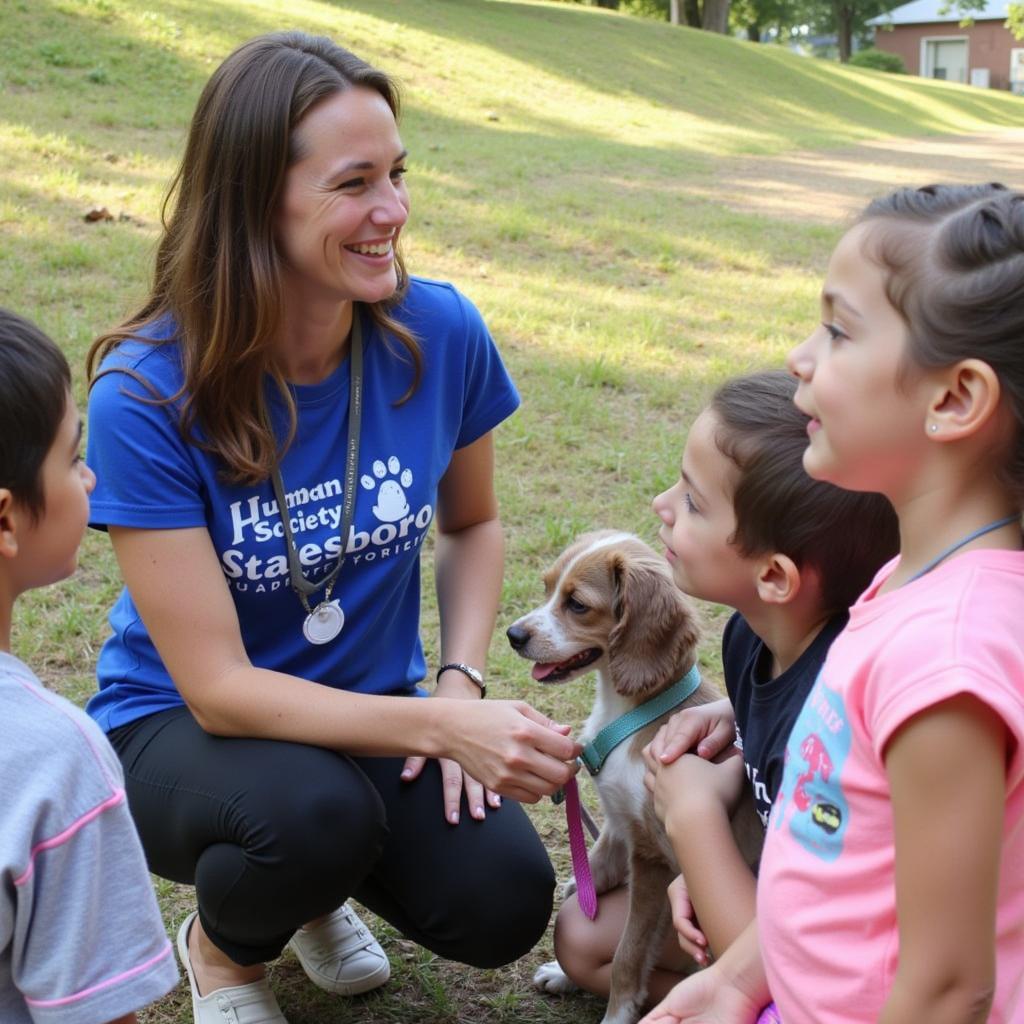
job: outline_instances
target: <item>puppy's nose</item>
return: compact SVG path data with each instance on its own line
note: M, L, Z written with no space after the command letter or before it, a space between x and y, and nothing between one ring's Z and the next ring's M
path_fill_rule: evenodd
M527 644L530 638L530 634L528 630L521 626L514 624L508 628L506 635L513 649L518 650Z

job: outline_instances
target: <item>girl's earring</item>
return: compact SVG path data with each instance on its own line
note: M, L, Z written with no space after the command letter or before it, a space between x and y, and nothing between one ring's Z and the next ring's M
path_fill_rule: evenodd
M938 430L938 424L932 423L929 427L930 433L936 433Z

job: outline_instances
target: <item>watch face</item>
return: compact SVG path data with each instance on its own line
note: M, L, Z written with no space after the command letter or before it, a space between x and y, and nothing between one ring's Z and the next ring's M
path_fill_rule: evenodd
M462 663L447 663L440 668L437 673L438 679L443 672L450 670L455 670L464 674L476 685L483 691L485 691L484 679L481 671L473 667Z

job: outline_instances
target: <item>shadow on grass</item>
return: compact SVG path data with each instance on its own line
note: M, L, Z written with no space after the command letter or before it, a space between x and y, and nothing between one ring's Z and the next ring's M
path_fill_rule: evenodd
M1024 122L1024 102L1006 95L910 77L905 78L844 68L820 60L799 58L779 47L753 44L721 35L574 7L448 0L443 4L391 4L384 14L409 26L462 43L471 42L518 61L524 66L613 97L639 95L657 105L769 135L783 141L778 125L791 130L800 120L821 132L823 147L859 138L865 128L873 134L909 134L948 130L961 110L988 124L1011 125ZM326 0L339 9L351 6L338 0Z
M468 0L339 3L325 0L317 6L323 22L307 26L316 31L330 30L345 43L345 13L377 21L383 27L412 30L441 40L492 51L513 76L541 73L570 91L581 89L599 96L638 100L656 112L678 113L700 129L673 139L673 148L692 150L696 143L687 134L716 139L732 151L778 151L792 144L825 148L872 135L949 131L965 114L990 125L1010 125L1024 121L1024 102L1013 97L923 80L854 70L713 34L577 8ZM128 24L112 2L85 0L78 10L62 0L41 0L33 5L9 4L2 15L0 54L7 89L21 90L20 104L35 127L58 132L77 132L83 120L102 136L104 128L134 128L141 151L166 158L171 140L165 135L182 130L205 76L234 45L263 31L290 26L280 16L238 0L209 5L173 0L162 3L160 15ZM573 111L557 108L542 116L524 81L524 101L504 100L518 120L539 133L565 131ZM65 96L68 106L46 113L32 98L47 88ZM403 59L384 56L381 64L402 77ZM590 135L577 125L575 135Z

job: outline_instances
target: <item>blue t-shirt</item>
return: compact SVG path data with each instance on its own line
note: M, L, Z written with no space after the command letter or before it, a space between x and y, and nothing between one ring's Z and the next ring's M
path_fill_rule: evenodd
M386 342L368 316L363 315L364 391L357 494L346 559L333 591L346 619L340 636L325 645L310 645L301 631L306 612L290 585L283 528L270 479L256 486L225 483L220 459L181 438L177 404L153 404L147 387L126 373L110 372L96 380L90 398L87 460L98 478L91 500L91 525L158 529L207 527L237 610L244 645L253 664L349 690L380 694L414 694L426 668L419 636L420 549L434 516L438 484L456 450L480 438L513 412L520 400L477 309L450 285L414 278L404 301L392 314L418 337L424 362L421 384L406 403L395 405L412 382L412 365L395 341ZM298 419L296 436L280 467L294 539L308 580L323 578L334 566L339 549L347 441L350 368L347 358L327 379L315 385L294 386ZM98 659L99 690L86 707L105 731L182 703L126 588L110 613L111 635ZM162 396L177 394L183 381L178 344L127 341L106 357L100 370L132 369ZM284 403L267 384L276 426L285 429ZM150 338L173 338L174 323L167 319L149 329ZM312 607L321 599L322 590L309 598Z

